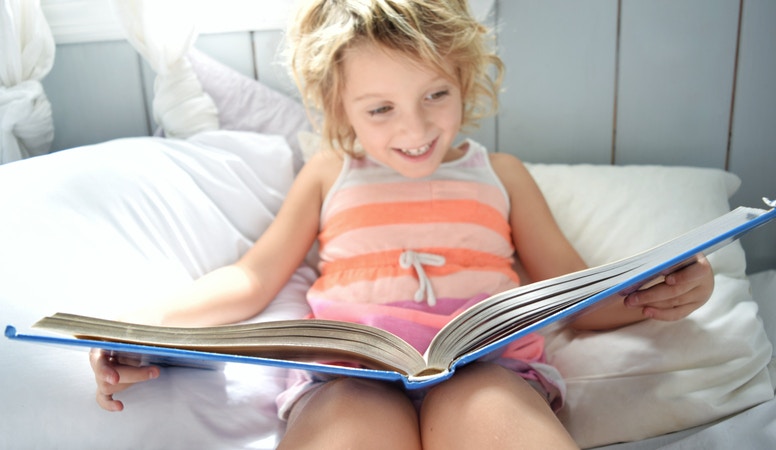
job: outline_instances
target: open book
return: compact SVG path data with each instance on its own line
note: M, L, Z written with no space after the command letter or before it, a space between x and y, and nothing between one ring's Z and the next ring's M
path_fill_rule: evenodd
M33 326L42 330L67 334L75 338L43 334L19 334L13 326L7 326L5 333L9 339L86 348L103 348L126 360L130 359L140 364L168 364L201 367L210 367L226 362L235 362L295 368L332 374L400 381L410 390L431 385L451 377L456 368L500 349L511 342L551 324L562 324L605 300L630 293L647 283L693 262L699 254L708 254L726 245L755 228L776 218L776 202L766 201L771 210L740 207L681 236L649 250L619 261L516 288L490 297L466 310L441 329L423 355L395 335L369 326L326 320L297 320L202 328L173 328L146 326L59 313L41 320Z

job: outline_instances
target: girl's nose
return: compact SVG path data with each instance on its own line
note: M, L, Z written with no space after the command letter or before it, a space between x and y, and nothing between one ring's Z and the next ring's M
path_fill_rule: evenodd
M422 141L426 136L430 121L427 112L420 106L408 110L402 115L402 119L400 122L400 131L404 134L411 140L418 140Z

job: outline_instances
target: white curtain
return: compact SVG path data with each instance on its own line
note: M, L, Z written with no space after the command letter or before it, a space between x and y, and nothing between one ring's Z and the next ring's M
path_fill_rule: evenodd
M51 107L40 81L50 71L54 61L55 47L53 36L41 10L39 0L0 0L0 164L47 153L50 149L54 134Z
M183 0L114 0L114 4L128 40L150 65L157 75L154 86L153 114L156 121L162 128L168 137L186 138L200 132L219 129L218 110L212 99L204 91L186 56L193 45L197 35L194 22L190 15L191 7Z

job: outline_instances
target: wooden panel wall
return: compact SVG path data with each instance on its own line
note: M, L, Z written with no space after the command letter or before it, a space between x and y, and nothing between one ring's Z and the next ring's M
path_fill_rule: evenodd
M51 71L42 83L51 103L55 132L52 150L58 150L80 145L95 143L118 137L148 135L151 129L147 112L145 90L141 67L141 58L128 43L120 41L95 43L57 45L55 63Z
M757 205L761 196L776 197L776 109L776 2L769 0L744 0L741 21L741 30L730 146L729 169L743 178L742 187L732 200L733 204ZM743 239L751 272L767 267L776 267L776 230L772 227L756 231Z
M776 99L776 4L767 0L593 0L585 2L554 0L540 2L503 0L498 3L499 50L508 68L497 126L497 148L533 162L689 165L727 169L740 176L744 183L730 203L762 207L761 195L776 196ZM776 267L776 230L772 226L744 238L750 272Z
M615 161L624 164L646 164L651 163L706 166L725 168L737 42L739 0L657 0L651 1L623 0L621 10L621 20Z
M513 153L529 162L691 165L727 169L742 177L744 184L731 203L758 206L759 196L776 194L776 80L776 3L769 0L543 0L499 0L490 19L498 34L498 49L507 66L499 117L487 121L472 135L490 148ZM52 103L55 127L54 151L120 137L152 134L155 128L151 112L154 74L125 41L57 45L55 69L42 81ZM283 92L295 95L293 84L278 62L277 50L282 38L281 31L261 31L201 35L195 46L216 59ZM770 227L744 240L751 271L776 267L776 231Z
M505 0L498 3L499 51L507 68L498 123L498 150L516 154L528 162L584 162L608 164L611 160L613 110L614 105L617 17L617 0L599 0L588 2L553 0L539 2L528 0Z

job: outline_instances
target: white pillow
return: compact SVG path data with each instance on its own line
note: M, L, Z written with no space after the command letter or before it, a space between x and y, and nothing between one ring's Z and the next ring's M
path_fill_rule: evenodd
M303 160L298 133L312 130L305 110L301 103L251 78L247 77L193 48L187 56L204 90L213 100L218 110L220 128L226 130L249 131L282 135L291 147L294 157L294 168L297 173L303 164Z
M595 333L556 332L548 336L548 358L563 374L568 386L567 404L559 415L580 446L587 447L623 441L631 441L684 429L726 416L773 397L773 387L766 367L773 354L746 281L744 253L739 243L734 243L708 257L715 271L715 290L709 302L685 320L671 323L648 321L609 332ZM728 211L728 199L741 183L733 174L713 169L649 166L529 165L529 169L544 193L557 221L588 264L597 265L627 256L660 243Z
M191 282L193 278L237 259L273 219L293 179L292 154L282 137L240 132L219 131L195 136L186 141L156 138L121 139L0 166L0 308L3 324L14 324L22 330L44 315L63 310L112 318L134 308L151 307L157 299ZM224 371L166 369L158 380L136 386L117 396L126 402L126 411L116 415L100 410L94 400L95 386L86 353L0 340L2 401L0 405L0 448L196 448L273 448L283 425L277 420L274 398L285 387L285 370L227 364ZM304 294L316 276L311 268L302 266L259 320L297 318L309 313Z

